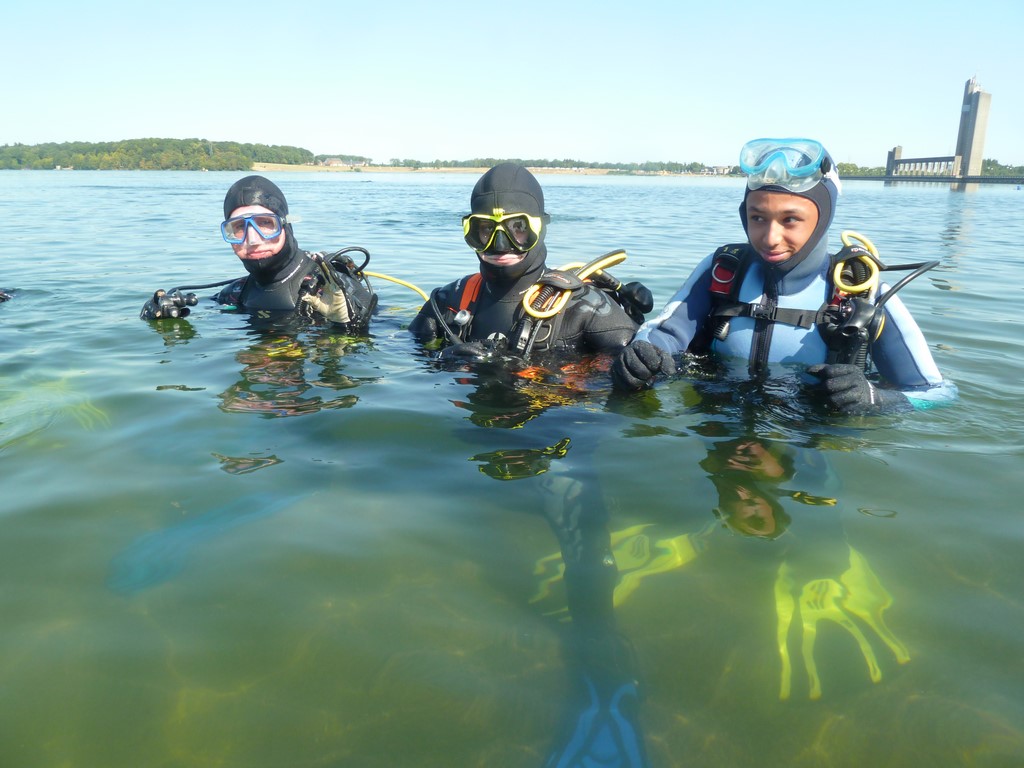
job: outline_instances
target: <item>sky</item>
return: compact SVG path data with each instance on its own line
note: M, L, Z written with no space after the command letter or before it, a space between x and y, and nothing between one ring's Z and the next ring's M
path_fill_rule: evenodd
M1024 4L1020 0L818 3L735 2L526 0L508 4L407 0L293 0L289 2L54 2L39 0L5 9L0 65L4 81L0 144L116 140L155 137L299 146L318 154L358 154L384 164L392 159L467 160L480 157L625 162L662 161L735 166L741 144L755 137L809 136L823 141L837 162L884 167L888 150L900 144L904 158L953 155L965 82L973 77L992 98L984 155L1006 165L1024 165Z

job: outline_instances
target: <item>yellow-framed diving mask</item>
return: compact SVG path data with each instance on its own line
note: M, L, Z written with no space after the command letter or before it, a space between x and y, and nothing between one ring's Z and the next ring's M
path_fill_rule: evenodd
M546 216L533 216L522 212L506 213L502 208L494 208L492 214L470 214L463 217L464 239L476 252L485 252L491 250L525 253L535 247L539 241Z

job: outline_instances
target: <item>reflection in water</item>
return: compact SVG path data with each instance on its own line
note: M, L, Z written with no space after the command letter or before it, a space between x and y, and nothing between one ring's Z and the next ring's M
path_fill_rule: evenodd
M254 413L270 418L306 415L327 409L350 408L358 402L358 396L347 394L326 398L319 394L309 394L315 387L307 379L306 366L311 360L321 367L321 374L315 382L316 387L338 390L353 389L361 383L344 376L340 362L353 340L349 337L324 332L312 342L303 336L267 331L259 333L250 346L235 355L241 365L240 380L221 393L221 411L237 413Z
M158 323L148 323L149 327L161 337L166 347L172 347L182 344L186 344L196 336L196 332L191 322L183 318L165 319Z
M772 545L776 570L773 590L777 620L777 643L780 661L780 699L790 699L792 688L792 646L803 661L810 699L821 698L822 686L815 657L815 647L820 623L828 621L845 631L855 642L867 665L869 678L876 683L883 677L874 648L865 633L870 630L891 652L900 665L910 660L908 651L885 624L883 614L892 604L892 598L872 570L865 557L847 543L837 511L825 511L836 506L835 483L823 453L786 442L747 436L712 441L701 463L718 494L714 513L724 528L739 536L758 538ZM794 513L786 512L787 502L822 509L819 514L799 514L799 528L794 530ZM692 548L694 555L713 550L712 542L701 535L701 546ZM772 581L766 574L763 583Z
M328 409L348 408L359 402L355 394L341 394L331 397L311 393L315 388L319 391L352 390L361 383L343 374L342 358L355 340L350 337L331 333L329 329L293 329L288 322L278 323L250 320L251 344L235 354L236 359L242 366L239 381L220 394L220 410L230 413L252 413L271 418L305 415ZM271 515L297 501L301 497L248 495L177 525L142 536L112 560L108 587L119 594L132 594L164 582L180 572L197 547L239 525ZM214 453L222 471L232 475L249 474L283 462L275 455L230 456ZM167 343L182 343L192 337L187 320L154 324ZM320 368L315 383L307 381L307 366Z
M639 683L633 645L616 624L613 597L619 574L608 526L608 514L599 483L594 476L593 445L585 445L573 452L578 470L570 475L553 463L568 455L571 441L567 436L547 447L504 449L475 454L470 460L481 462L480 471L497 481L526 480L537 497L536 504L558 542L558 574L565 587L567 625L561 626L563 650L571 688L563 724L559 728L546 766L616 765L637 766L646 765L645 747L639 725ZM553 406L584 402L589 395L586 377L601 364L596 361L586 366L567 366L555 371L542 368L493 365L473 367L474 377L460 381L477 384L475 391L454 405L471 411L469 420L479 427L518 428Z
M513 480L536 476L548 471L552 460L565 457L570 447L570 439L566 437L551 446L537 449L506 449L474 455L469 461L483 462L478 470L492 478L502 480Z
M470 412L469 421L479 427L517 429L554 407L586 403L593 398L593 376L607 370L608 360L598 358L553 368L547 368L535 365L525 366L515 358L460 366L465 374L457 380L475 388L464 400L453 400L453 404Z
M706 456L699 462L716 493L713 518L693 530L666 530L650 522L614 529L591 445L566 438L545 446L510 448L473 454L482 472L497 480L525 480L539 496L538 505L557 541L557 552L536 562L537 591L529 601L545 614L562 620L563 647L573 692L550 765L572 765L574 760L643 762L645 749L640 724L640 682L632 644L619 627L615 613L650 579L684 569L700 558L715 557L717 550L736 551L732 542L754 539L765 545L750 567L766 569L752 587L775 608L776 632L763 638L778 649L780 699L790 699L794 689L793 655L802 660L800 681L806 681L807 698L818 699L823 690L816 645L827 645L830 659L836 636L819 632L824 623L841 629L866 662L868 679L877 682L883 678L876 644L885 648L900 665L910 660L907 649L886 624L884 615L893 601L861 552L849 546L840 520L835 477L820 449L798 445L822 442L806 425L814 407L801 400L799 382L792 377L761 382L725 382L717 378L698 383L686 404L706 417L692 429L706 444ZM540 396L533 387L554 382L551 372L524 380L507 372L495 376L476 368L462 383L476 383L476 390L456 404L471 411L470 421L477 426L519 426L553 406L575 403L575 414L592 394L585 383L560 393L560 399ZM793 432L788 437L778 432L779 423ZM630 498L629 503L644 506L643 499Z
M883 676L875 652L861 628L869 629L887 645L900 665L909 661L909 652L884 623L883 614L893 602L862 554L847 545L836 515L814 517L820 530L833 526L832 535L816 537L813 551L805 551L806 535L797 535L781 554L784 558L777 571L774 592L778 621L777 640L781 664L780 700L790 698L792 669L790 657L791 629L797 629L811 700L821 698L822 690L814 654L819 622L828 621L842 628L854 639L865 660L871 681L878 683ZM810 506L836 506L836 498L780 487L794 479L798 462L813 475L808 480L816 485L829 473L823 455L785 444L750 438L741 438L714 443L702 464L719 493L716 515L735 533L776 540L790 527L791 519L782 506L782 497Z
M236 498L228 503L172 526L146 534L136 539L112 559L107 582L108 588L121 595L132 595L168 581L182 571L190 558L202 545L241 525L273 515L301 500L302 496L285 496L273 498L263 494L252 494Z
M834 632L821 633L828 652L857 648L868 669L863 679L877 682L883 677L878 653L888 654L900 665L910 660L907 649L886 624L884 615L894 602L861 551L849 546L842 524L837 479L827 460L827 450L850 450L864 443L855 431L822 419L819 404L807 396L793 374L763 381L736 380L694 365L680 405L688 412L704 418L692 427L692 434L659 426L652 417L668 414L681 402L662 406L657 390L644 393L642 400L609 404L635 419L624 434L633 438L676 437L691 441L696 434L705 444L706 456L699 461L716 493L716 503L710 504L716 521L681 531L672 521L637 525L610 533L621 576L615 590L614 605L621 606L647 578L682 568L717 553L747 560L744 569L768 568L760 577L746 577L751 589L775 605L780 699L789 699L794 689L792 655L800 657L809 699L822 696L822 685L815 647L823 624L838 628L847 641L837 640ZM555 556L539 563L540 586L536 600L547 600L558 575ZM743 540L762 542L756 550L740 545ZM620 503L635 509L635 497ZM820 432L820 423L829 423L828 432Z
M229 474L238 475L251 473L281 463L281 459L273 455L265 457L253 456L234 457L213 453L212 455L220 462L222 470Z

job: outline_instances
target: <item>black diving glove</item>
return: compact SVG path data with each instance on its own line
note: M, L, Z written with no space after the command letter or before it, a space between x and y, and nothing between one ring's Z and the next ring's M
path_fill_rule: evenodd
M439 352L437 360L441 362L452 362L459 361L463 362L487 360L493 357L496 351L495 345L491 342L471 341L446 346Z
M612 365L611 374L614 387L619 390L632 391L639 390L649 385L656 375L661 374L669 375L677 372L674 358L666 351L644 340L635 340L623 349Z
M147 301L140 312L140 319L148 321L167 318L186 318L190 313L189 306L195 306L199 301L194 293L182 294L178 290L168 293L161 289L155 292L151 300Z
M634 281L621 286L617 291L620 304L626 312L629 317L639 324L644 323L644 316L653 310L654 304L652 291L641 283Z
M863 371L859 366L848 364L818 364L808 367L807 373L819 378L830 407L846 415L868 415L913 410L910 401L901 392L880 388L868 381Z

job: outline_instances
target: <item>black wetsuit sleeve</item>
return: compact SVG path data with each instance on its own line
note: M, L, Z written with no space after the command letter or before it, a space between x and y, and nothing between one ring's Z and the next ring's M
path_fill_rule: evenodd
M409 326L409 331L419 342L427 343L436 339L441 336L440 326L429 300L421 308L419 312L412 321Z
M248 277L243 277L235 280L224 287L212 298L219 304L239 307L241 304L241 296Z
M432 294L434 301L425 302L416 316L409 325L409 332L421 343L429 343L445 337L444 331L435 311L434 304L441 311L450 314L446 309L454 303L452 299L456 283L451 283L435 290Z
M585 294L581 298L576 311L572 313L579 324L577 331L572 328L577 323L567 322L566 335L580 334L580 340L585 351L598 353L619 351L631 341L640 325L631 319L622 307L602 291L588 286Z

